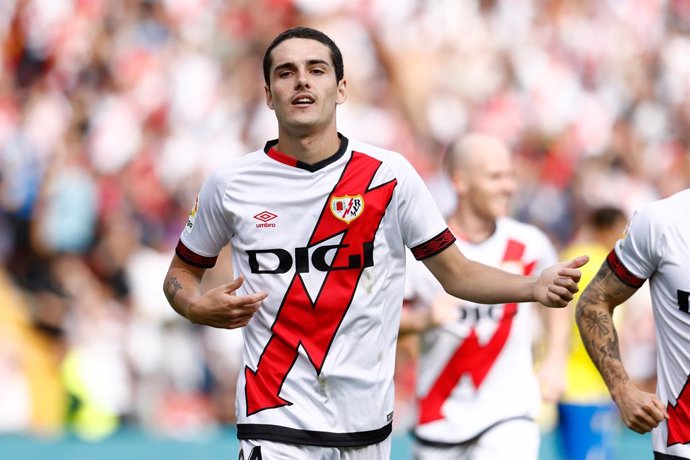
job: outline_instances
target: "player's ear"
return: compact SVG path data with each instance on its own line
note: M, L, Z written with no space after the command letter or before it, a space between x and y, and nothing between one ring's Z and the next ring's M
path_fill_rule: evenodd
M455 191L457 195L463 195L467 192L468 184L467 179L460 171L456 170L449 174L449 179L452 186Z
M265 97L267 106L272 110L274 110L273 99L270 87L267 85L264 86L265 92Z
M347 82L345 78L343 78L338 84L337 89L336 102L337 106L343 103L347 100Z

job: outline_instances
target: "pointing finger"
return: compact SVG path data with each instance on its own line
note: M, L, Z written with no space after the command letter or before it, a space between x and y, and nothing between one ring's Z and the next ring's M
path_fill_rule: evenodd
M562 267L558 272L558 276L571 279L575 281L575 282L579 282L579 281L581 277L581 271L577 269Z
M246 296L246 302L249 303L258 303L264 300L268 295L268 293L262 291L262 292L251 294Z
M578 268L584 266L589 260L589 256L587 255L581 255L567 262L564 266L566 268Z

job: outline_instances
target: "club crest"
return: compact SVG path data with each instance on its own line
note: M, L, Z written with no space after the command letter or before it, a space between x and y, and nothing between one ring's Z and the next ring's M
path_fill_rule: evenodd
M339 197L335 196L330 199L330 209L334 217L349 224L352 221L362 214L364 207L364 201L361 195L352 196L347 195Z

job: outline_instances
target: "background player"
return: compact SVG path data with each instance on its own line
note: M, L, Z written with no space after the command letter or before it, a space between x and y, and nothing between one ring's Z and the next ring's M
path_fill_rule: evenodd
M532 305L527 303L498 303L488 307L448 296L424 265L412 262L408 268L406 302L411 308L404 308L400 332L417 331L423 333L418 378L418 417L415 431L415 459L534 459L538 458L539 428L535 419L540 406L539 387L533 369L532 349L534 333L531 326L534 319ZM544 233L535 227L507 217L515 187L514 169L509 149L499 139L482 134L470 134L453 146L447 154L446 169L457 198L457 206L448 223L463 254L482 263L525 275L540 271L557 260L556 250ZM543 387L548 398L555 401L563 387L569 317L566 310L548 310L548 353L542 367Z
M595 277L582 294L576 309L576 319L584 345L603 378L626 426L639 433L652 431L654 459L690 458L690 395L688 388L690 369L690 355L688 351L690 323L688 300L690 293L690 189L686 189L668 198L653 203L633 216L626 236L617 242ZM657 332L657 396L641 391L631 381L621 361L618 337L612 318L613 309L632 295L649 278Z
M587 460L593 458L608 460L615 458L615 444L618 425L618 413L608 394L607 388L584 348L574 317L574 308L572 308L569 347L566 369L566 384L562 397L558 403L558 420L557 431L564 458L571 460ZM572 254L587 253L590 258L590 263L582 269L582 276L580 284L583 288L593 279L599 266L604 262L611 248L623 233L627 220L622 210L611 206L603 206L590 210L587 214L573 241L562 253L562 258Z
M573 296L585 257L546 269L539 278L522 277L464 259L420 177L401 155L344 138L336 129L336 107L348 98L340 50L327 36L311 28L293 28L277 36L267 49L264 60L266 104L275 111L279 127L278 139L267 143L266 147L223 165L204 183L179 243L163 286L172 308L192 322L227 328L247 326L244 330L244 368L237 387L237 426L243 458L349 458L376 459L389 457L393 404L393 370L397 330L386 326L398 323L403 294L406 246L428 266L449 293L481 303L536 300L548 306L563 307ZM235 282L202 293L199 285L206 269L214 264L218 253L228 242L232 248Z

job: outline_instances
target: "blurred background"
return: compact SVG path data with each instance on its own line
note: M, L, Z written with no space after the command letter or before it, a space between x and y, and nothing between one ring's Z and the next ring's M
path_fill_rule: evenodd
M329 34L343 50L349 98L337 114L342 134L404 153L427 182L445 213L453 209L453 201L439 167L446 145L471 129L494 134L507 142L514 151L519 185L513 215L542 228L562 251L575 241L593 210L613 206L629 217L635 208L690 186L690 0L0 0L0 458L106 458L109 451L134 459L165 454L169 458L233 458L237 453L233 437L235 377L241 361L241 333L193 326L174 314L162 294L162 280L201 182L219 163L262 147L278 134L274 114L265 107L261 61L266 46L282 29L299 24L315 27ZM653 389L654 340L648 299L643 299L628 313L621 341L635 377ZM412 423L416 343L401 343L398 360L394 459L410 458L407 431ZM621 430L618 439L619 458L649 458L650 438ZM554 430L559 421L544 407L542 460L561 459ZM230 277L228 255L224 254L206 279L210 286Z

